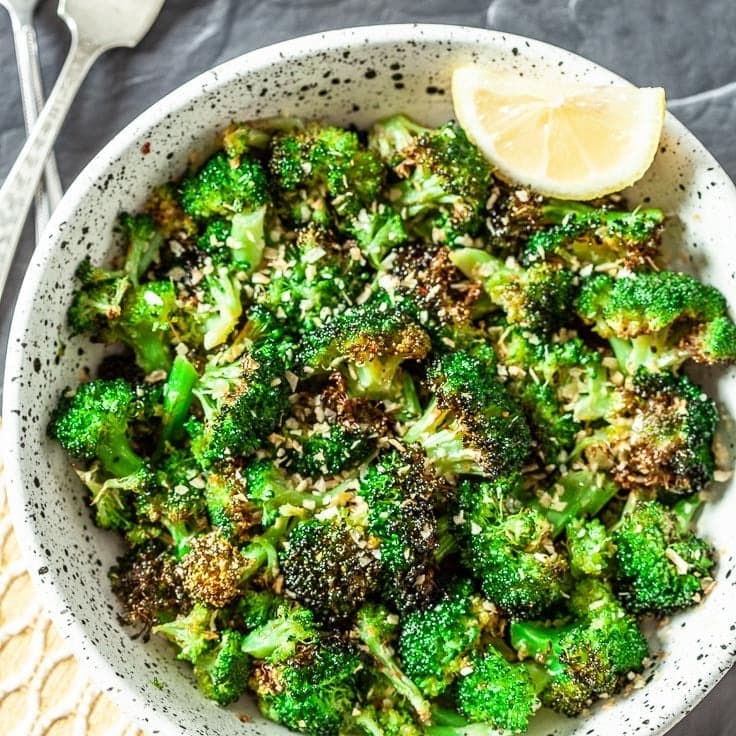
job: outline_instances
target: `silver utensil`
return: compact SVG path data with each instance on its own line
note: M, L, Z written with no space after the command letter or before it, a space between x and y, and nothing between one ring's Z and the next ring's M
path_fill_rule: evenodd
M21 152L0 189L0 294L4 287L11 262L30 206L48 156L77 91L91 66L104 51L117 47L134 47L146 34L162 7L163 0L59 0L58 11L71 30L71 44L67 58L53 89Z
M30 132L44 103L43 89L36 35L33 25L33 13L40 0L0 0L0 5L5 7L10 17L15 49L26 133ZM44 181L37 191L35 199L35 215L36 239L38 240L53 210L61 198L63 192L53 153L49 154L44 171Z

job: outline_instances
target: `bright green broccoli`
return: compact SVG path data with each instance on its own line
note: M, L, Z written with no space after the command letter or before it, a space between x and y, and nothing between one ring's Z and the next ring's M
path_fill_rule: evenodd
M319 638L319 631L314 622L312 612L296 603L283 601L271 613L270 619L251 631L243 638L241 646L242 650L253 657L273 663L283 661L294 655L298 646L313 643Z
M127 242L124 270L131 283L137 286L150 267L157 259L165 237L157 228L152 218L147 214L132 215L124 212L119 218L120 228Z
M107 472L118 477L129 476L142 469L144 461L132 447L129 426L138 409L136 392L132 386L122 379L106 380L98 379L80 385L72 396L62 395L48 427L49 435L58 441L71 456L88 461L98 460Z
M509 662L497 649L490 647L484 652L475 654L470 658L468 666L472 671L459 678L455 697L458 711L472 722L486 722L505 732L516 733L526 733L530 718L541 705L537 696L535 684L526 666L522 664Z
M181 184L181 203L185 212L195 218L204 219L219 216L231 216L244 210L251 211L259 208L269 200L268 187L265 171L258 161L247 156L241 156L238 161L230 160L223 152L217 152L196 173L188 175Z
M205 696L224 706L236 701L246 691L250 669L250 658L242 649L242 635L236 631L226 630L221 633L220 638L213 648L200 655L194 663L194 673L198 687Z
M491 167L479 150L470 142L462 128L456 123L449 123L437 129L422 128L403 115L383 121L370 132L370 146L392 165L401 180L391 193L392 204L401 215L412 234L422 239L437 243L468 244L471 237L476 235L482 224L491 181Z
M430 351L430 339L402 304L393 305L380 297L347 310L326 323L321 331L306 336L303 347L303 362L308 374L328 372L336 367L344 374L350 394L376 400L389 399L401 400L405 390L404 375L400 366L407 360L422 360Z
M484 623L493 617L484 607L482 599L473 593L472 585L467 579L454 583L437 603L429 609L411 612L402 619L398 644L398 650L403 669L426 697L435 697L444 692L468 665L470 654L479 647Z
M415 684L401 669L394 652L394 646L398 625L398 617L388 611L384 606L376 604L367 604L358 611L356 629L357 636L366 647L374 662L376 669L384 675L393 687L410 705L420 722L427 723L431 720L431 707Z
M162 634L178 648L177 658L188 661L194 664L219 638L214 628L214 614L212 610L201 604L195 604L188 614L179 616L173 620L153 627L152 632L156 634Z
M604 274L595 275L584 283L577 301L577 314L603 338L608 339L622 369L633 375L640 366L655 371L676 369L688 359L707 364L736 360L736 326L727 314L726 300L715 287L703 284L689 275L667 271L654 271L615 278Z
M356 674L362 665L357 653L345 640L335 637L327 637L310 644L299 646L291 657L283 661L275 663L260 661L255 664L252 670L249 683L257 698L262 713L268 718L287 727L312 736L338 736L352 712L356 698Z
M692 520L699 507L697 501L682 499L671 510L656 501L640 501L628 504L621 520L612 534L615 547L615 571L618 593L625 607L635 613L667 615L677 610L695 605L700 600L715 563L712 548L691 530Z
M609 531L597 517L589 520L573 519L566 525L567 545L570 561L570 568L573 575L578 578L589 577L607 577L611 569L615 548Z

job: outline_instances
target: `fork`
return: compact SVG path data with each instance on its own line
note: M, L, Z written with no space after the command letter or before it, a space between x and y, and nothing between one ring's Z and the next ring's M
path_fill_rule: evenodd
M30 132L44 103L43 90L36 35L33 26L33 13L40 0L0 0L0 4L6 8L11 21L21 92L21 96L26 132ZM44 174L44 182L36 194L35 209L36 240L40 237L51 213L62 197L62 188L53 153L47 159Z
M91 66L104 51L117 47L135 47L145 35L158 15L165 0L59 0L58 14L67 24L71 33L71 44L67 58L55 85L26 142L0 190L0 294L2 292L26 217L48 156L75 95Z

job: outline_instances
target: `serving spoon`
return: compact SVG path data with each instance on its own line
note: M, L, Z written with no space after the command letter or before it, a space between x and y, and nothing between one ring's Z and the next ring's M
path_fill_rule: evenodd
M25 144L0 190L0 295L4 288L11 263L31 204L42 174L44 166L73 100L90 67L103 52L116 47L135 47L149 30L165 0L60 0L57 13L67 24L71 33L71 44L67 58L54 87Z
M15 49L25 127L26 133L30 132L44 103L43 88L36 35L33 25L33 14L40 0L0 0L0 5L5 7L10 17ZM35 197L35 217L36 239L40 238L51 213L61 199L62 188L53 153L50 153L45 163L43 186L39 187Z

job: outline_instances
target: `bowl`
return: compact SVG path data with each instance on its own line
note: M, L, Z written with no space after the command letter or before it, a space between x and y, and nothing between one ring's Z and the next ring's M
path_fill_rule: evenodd
M263 719L247 697L227 711L208 701L195 689L188 667L174 660L169 644L155 638L144 644L118 623L106 572L122 549L116 535L95 529L84 501L85 494L60 448L46 438L46 425L59 393L100 361L101 347L68 335L64 315L74 287L73 270L84 255L101 262L110 253L112 224L119 210L136 210L153 187L184 171L190 151L211 149L217 131L232 120L287 114L365 126L384 115L401 110L430 125L451 118L450 73L455 64L472 62L531 76L547 73L598 84L623 83L615 75L584 59L554 47L517 36L476 29L436 25L396 25L341 30L295 39L246 54L205 73L164 98L117 135L80 174L59 206L30 265L17 304L9 342L4 391L4 444L11 511L30 569L55 623L94 681L149 733L172 736L286 733L282 728ZM600 736L663 733L708 693L736 658L736 576L731 579L736 551L732 519L736 517L736 489L720 487L702 517L702 531L721 552L717 586L702 606L676 616L655 632L655 646L666 652L653 666L645 688L595 707L588 718L571 720L545 713L535 721L532 735ZM725 293L733 292L736 269L736 250L725 247L736 230L736 190L716 161L681 124L668 114L659 151L648 174L632 189L632 202L655 202L672 216L667 236L677 266L694 270ZM709 373L709 387L728 413L736 416L736 372Z

